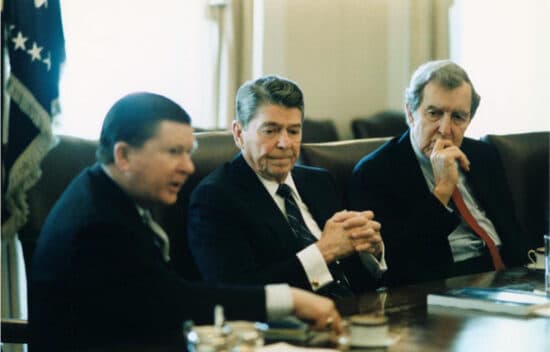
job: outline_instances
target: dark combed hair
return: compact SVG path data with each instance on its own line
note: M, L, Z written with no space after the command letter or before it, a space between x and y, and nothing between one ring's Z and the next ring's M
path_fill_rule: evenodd
M245 128L262 105L270 104L283 106L287 108L297 108L301 111L302 119L304 118L304 102L303 93L296 83L285 78L274 75L269 75L244 83L239 89L236 96L236 120Z
M190 125L191 121L190 117L184 109L176 103L165 97L157 94L146 92L137 92L125 96L118 100L110 109L107 113L103 123L98 147L96 154L97 161L104 164L108 164L114 161L113 151L115 143L123 141L134 147L139 148L156 133L156 128L161 121L168 120Z

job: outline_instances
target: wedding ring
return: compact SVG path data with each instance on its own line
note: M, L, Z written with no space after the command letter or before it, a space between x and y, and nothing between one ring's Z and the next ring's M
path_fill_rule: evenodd
M328 330L329 329L332 327L333 321L334 321L332 316L330 316L326 319L325 326Z

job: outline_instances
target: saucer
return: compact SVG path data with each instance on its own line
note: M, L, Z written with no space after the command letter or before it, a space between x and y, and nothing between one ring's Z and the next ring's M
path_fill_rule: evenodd
M534 263L530 263L524 266L526 267L526 268L530 270L538 270L543 271L546 269L543 267L537 267Z
M353 347L387 347L393 344L397 341L397 337L388 337L384 339L358 342L352 342L349 344Z

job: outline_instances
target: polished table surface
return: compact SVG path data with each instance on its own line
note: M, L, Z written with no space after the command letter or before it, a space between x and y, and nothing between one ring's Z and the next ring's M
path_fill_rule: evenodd
M508 351L527 351L531 352L550 351L550 317L521 317L452 308L427 307L426 298L429 293L443 292L453 288L468 287L507 287L523 289L535 289L542 290L544 285L544 276L542 271L531 271L524 268L516 268L501 272L491 272L458 277L437 281L399 287L393 287L364 294L356 298L336 302L343 316L358 314L383 314L388 317L390 336L395 341L389 347L353 349L350 352L367 351ZM164 341L160 344L121 346L86 350L91 352L100 351L133 351L178 352L185 351L186 342L178 338L177 341Z
M342 314L347 315L362 313L385 314L389 320L390 337L394 339L394 343L387 347L375 349L371 348L363 350L370 351L382 350L388 351L550 351L550 317L522 317L452 308L428 307L426 303L427 294L441 292L454 288L467 287L498 287L507 286L511 288L543 290L544 284L544 276L542 271L531 271L524 268L516 268L501 272L491 272L458 277L432 282L392 288L367 293L353 300L337 302ZM353 351L361 351L354 347Z

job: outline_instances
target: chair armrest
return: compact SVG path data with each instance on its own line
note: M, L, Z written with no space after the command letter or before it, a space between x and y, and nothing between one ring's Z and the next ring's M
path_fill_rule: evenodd
M30 336L29 325L27 320L17 319L1 318L1 341L5 343L28 343Z

